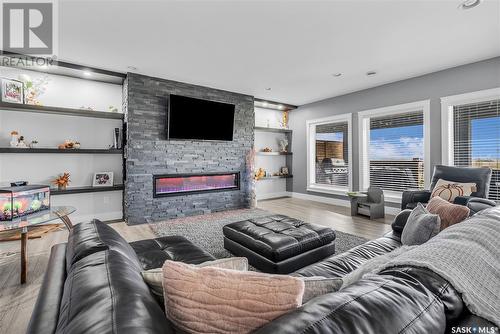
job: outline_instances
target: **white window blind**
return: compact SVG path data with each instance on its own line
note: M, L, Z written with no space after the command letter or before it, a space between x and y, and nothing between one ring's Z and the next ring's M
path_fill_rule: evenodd
M376 117L371 117L369 122L368 151L368 159L364 160L369 163L369 177L370 185L390 191L399 192L410 189L423 189L424 183L424 119L423 111L411 111L413 112L398 113Z
M477 103L458 105L453 107L453 157L455 166L470 167L489 167L493 169L492 179L490 185L489 198L496 201L500 201L500 100L493 100Z
M316 125L315 150L315 183L322 185L331 185L345 187L349 187L349 179L348 138L348 122L336 122L332 123Z

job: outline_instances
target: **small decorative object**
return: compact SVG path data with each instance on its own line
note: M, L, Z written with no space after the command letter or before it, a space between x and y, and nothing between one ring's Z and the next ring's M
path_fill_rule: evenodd
M77 149L81 147L80 143L76 141L70 140L66 140L63 144L59 144L58 147L60 149Z
M109 106L108 109L109 112L117 113L118 111L118 109L117 108L113 106Z
M288 129L289 112L288 110L284 110L282 116L282 122L281 120L280 124L283 129Z
M115 149L119 149L119 142L120 134L120 130L119 128L115 128L114 130L113 143L113 148Z
M89 106L90 107L81 106L80 109L89 110L90 111L94 111L94 108Z
M94 172L93 182L93 186L96 187L109 186L113 186L113 172L96 172L95 174Z
M288 167L284 166L285 167L281 167L280 170L280 175L285 176L289 174L289 172Z
M266 148L262 149L262 152L266 152L267 153L272 152L272 149L268 147L264 147Z
M36 140L32 140L29 146L31 148L36 148L38 144L38 141Z
M17 218L40 211L50 209L50 190L48 186L44 185L31 185L29 186L25 185L23 186L14 186L7 188L0 188L0 221L10 221Z
M26 142L24 136L20 136L18 140L18 142L17 147L20 148L28 148L29 146Z
M23 74L18 77L24 84L25 88L24 95L26 104L36 105L40 106L43 104L37 99L44 94L49 83L50 79L48 75L44 75L33 80L29 75Z
M282 152L284 153L288 151L288 145L289 143L287 138L282 138L284 139L279 140L280 152Z
M2 101L11 103L24 104L23 91L23 82L16 80L1 78L1 93Z
M258 180L262 179L262 178L266 177L266 172L263 168L259 168L255 173L255 179Z
M11 134L11 138L10 145L12 147L17 147L19 140L19 134L18 132L14 130L15 131L11 131L10 136Z
M52 181L53 184L57 185L58 189L61 190L65 190L70 182L70 174L66 172L65 172Z

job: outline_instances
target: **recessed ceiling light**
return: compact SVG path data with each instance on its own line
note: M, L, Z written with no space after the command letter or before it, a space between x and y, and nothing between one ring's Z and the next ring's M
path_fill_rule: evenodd
M372 76L378 73L375 71L369 71L367 72L366 73L367 76Z
M134 71L137 70L137 67L133 66L127 66L127 69Z
M267 87L269 88L265 88L265 90L270 91L271 89L271 87Z
M477 6L481 3L482 0L465 0L460 4L458 8L465 10L467 9L471 9Z
M333 73L332 76L337 77L343 76L341 75L343 74L339 72L337 73Z
M284 106L280 104L281 105L277 105L277 107L279 110L283 110L284 108Z
M267 107L268 106L268 102L265 101L262 103L263 107Z
M83 74L85 76L89 77L93 74L89 71L84 71Z

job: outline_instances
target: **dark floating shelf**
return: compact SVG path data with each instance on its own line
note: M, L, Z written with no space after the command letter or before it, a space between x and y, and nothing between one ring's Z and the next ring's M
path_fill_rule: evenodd
M257 126L253 128L257 131L268 132L285 133L292 133L292 130L288 129L273 128L263 127L257 127Z
M84 109L78 109L55 107L41 106L25 104L8 103L4 102L0 102L0 110L5 110L22 112L39 113L59 115L75 116L82 117L98 118L124 120L124 114L120 113L109 112L88 110Z
M50 193L53 195L75 194L88 193L105 192L122 190L124 189L124 185L113 185L115 186L101 187L84 186L80 187L69 187L65 190L51 189Z
M282 179L293 178L293 175L284 175L280 176L276 176L266 177L256 180L258 181L273 180L278 179Z
M291 155L294 153L290 152L256 152L256 155L269 156L279 156L284 155L282 156Z
M54 153L59 154L122 154L124 150L120 149L68 149L46 148L22 148L0 147L0 153L6 153L39 154L49 153L52 154Z

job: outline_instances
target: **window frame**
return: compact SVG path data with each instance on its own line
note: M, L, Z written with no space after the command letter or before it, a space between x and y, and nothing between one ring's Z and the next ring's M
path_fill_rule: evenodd
M307 181L306 190L312 192L317 192L338 195L345 195L347 191L352 191L352 183L353 178L352 171L352 167L353 163L352 158L352 113L348 113L321 118L318 119L306 120L307 155ZM349 163L348 164L348 185L347 187L335 185L331 185L319 184L315 182L316 178L316 167L315 163L316 159L316 126L324 124L337 123L341 122L347 122L347 134L348 156Z
M441 127L442 149L441 160L444 165L454 166L454 139L453 108L458 105L485 102L489 100L500 99L500 87L490 89L443 97L441 97Z
M370 184L370 176L368 156L369 142L370 120L373 117L389 116L404 113L419 111L423 111L424 161L424 189L429 187L431 174L430 157L430 100L422 100L413 102L360 111L358 115L359 147L359 187L361 191L366 191ZM386 201L394 203L401 203L402 192L384 190L385 197Z

